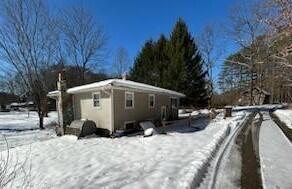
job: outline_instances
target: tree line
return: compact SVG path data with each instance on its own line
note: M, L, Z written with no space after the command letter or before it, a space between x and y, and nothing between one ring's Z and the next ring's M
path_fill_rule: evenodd
M258 87L271 93L271 103L288 102L292 101L291 91L292 45L292 4L290 0L262 0L233 6L230 16L230 23L227 33L239 48L239 50L225 59L222 65L218 83L220 89L223 93L230 96L231 93L238 97L243 90L250 90L250 104L255 104L251 88ZM229 98L231 100L224 103L234 103L236 98Z

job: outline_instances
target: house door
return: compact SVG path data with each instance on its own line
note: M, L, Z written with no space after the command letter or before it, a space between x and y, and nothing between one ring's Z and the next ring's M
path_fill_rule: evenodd
M162 106L161 109L161 120L167 119L166 118L166 106Z

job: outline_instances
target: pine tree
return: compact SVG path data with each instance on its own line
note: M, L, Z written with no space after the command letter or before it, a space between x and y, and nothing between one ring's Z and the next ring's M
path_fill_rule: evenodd
M152 73L153 68L154 64L154 43L151 39L144 44L144 45L141 51L136 58L133 66L130 71L130 79L135 81L144 83L152 85L156 84L155 83L155 78L154 80L152 76L154 73Z
M166 77L166 70L170 62L170 58L168 51L168 42L167 38L163 35L162 34L156 43L155 42L154 51L154 61L153 70L149 70L155 73L155 77L154 77L156 81L155 85L161 87L166 87L166 81L165 83Z
M171 34L170 39L167 39L163 34L155 43L151 40L147 41L135 60L134 65L130 72L130 78L133 80L181 92L186 94L187 98L183 100L183 104L199 107L207 106L208 100L205 77L206 73L203 68L203 61L193 38L189 32L187 27L183 20L180 19L176 24Z
M171 34L170 39L170 45L169 50L171 61L168 72L170 77L169 86L172 85L172 89L185 93L188 97L182 101L189 105L193 105L198 107L202 107L206 106L208 102L208 98L206 86L206 76L207 72L203 69L203 60L195 43L195 41L188 30L187 26L183 20L179 19L174 28Z

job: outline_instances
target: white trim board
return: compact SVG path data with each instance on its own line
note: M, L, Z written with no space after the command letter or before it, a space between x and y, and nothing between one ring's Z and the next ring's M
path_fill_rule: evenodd
M95 109L101 109L101 92L99 91L97 92L92 92L92 96L91 94L92 98L92 107ZM94 106L94 95L99 95L99 106Z
M135 93L134 92L126 91L125 90L124 96L125 100L124 98L124 105L125 109L134 109L135 107ZM126 99L127 94L128 94L132 95L133 99L132 97L132 107L127 107L126 100L127 102L127 97Z
M155 95L155 94L148 94L148 108L152 109L155 108L156 103L155 100L156 102ZM150 98L153 97L153 106L150 106Z

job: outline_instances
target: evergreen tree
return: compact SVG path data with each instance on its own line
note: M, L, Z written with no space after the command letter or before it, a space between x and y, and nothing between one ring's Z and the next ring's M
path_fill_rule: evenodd
M130 79L135 81L144 83L154 85L155 81L155 79L151 77L154 73L152 73L152 71L154 64L154 42L151 40L150 40L146 42L141 51L136 58L133 66L130 71Z
M200 107L206 106L208 102L208 98L206 86L206 76L207 72L203 68L203 60L195 43L194 39L189 32L187 26L183 20L179 19L174 28L173 32L171 33L170 40L169 54L170 54L171 63L168 70L169 81L169 88L182 92L186 94L187 98L182 101L183 103Z
M169 39L167 39L163 34L155 43L151 40L147 41L135 60L134 65L130 72L130 78L133 80L181 92L186 94L187 98L182 101L184 105L191 105L199 107L207 106L208 100L205 77L206 73L203 68L203 61L195 43L194 39L189 32L187 27L183 20L179 19L174 28Z
M156 43L155 42L154 51L154 61L153 70L148 70L153 72L155 77L154 78L156 81L155 85L161 87L166 87L166 71L168 66L170 62L170 57L168 51L168 42L167 38L163 35L162 34Z

